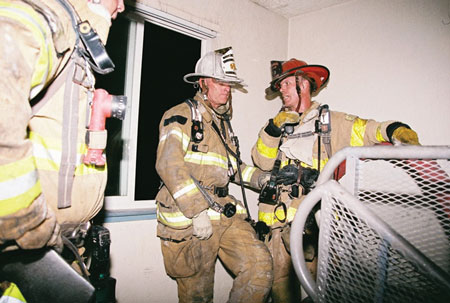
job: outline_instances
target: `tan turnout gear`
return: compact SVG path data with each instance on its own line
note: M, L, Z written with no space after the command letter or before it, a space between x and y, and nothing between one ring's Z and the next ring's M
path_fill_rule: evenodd
M9 232L16 235L5 237L5 227L11 218L16 217L20 220L37 209L35 205L40 199L45 200L41 206L42 220L50 218L54 212L58 223L64 227L77 225L94 217L102 207L106 182L106 168L83 164L82 158L86 151L86 132L89 91L93 90L95 78L86 61L75 52L76 37L68 11L57 0L0 0L0 68L2 75L0 82L1 97L0 106L1 117L0 122L0 222L1 236L0 243L20 238L17 233L22 234L44 225L40 223L17 226L8 225ZM68 0L82 21L87 20L98 33L102 41L106 42L110 21L90 11L87 1ZM52 235L58 226L54 224L48 224L46 231L41 231L42 239L53 239ZM30 246L42 246L46 243L35 243Z
M259 203L259 210L258 219L265 222L272 230L270 238L267 243L271 251L274 263L274 285L272 291L272 296L274 303L283 302L298 302L299 297L296 291L289 291L294 283L298 283L297 278L293 272L293 268L288 250L281 239L283 231L288 224L293 220L297 209L304 197L300 191L299 198L294 198L289 195L290 186L282 186L282 192L279 199L286 205L286 214L281 207L275 208L275 206L264 203ZM379 122L359 118L359 117L339 112L330 111L331 133L331 148L327 148L321 139L320 170L324 167L330 157L342 148L349 146L365 146L390 141L386 129L394 121ZM281 167L291 164L318 169L319 165L317 134L298 138L288 139L280 148L282 154L281 159ZM278 152L278 146L281 138L279 133L273 131L273 122L269 121L261 130L256 144L252 147L252 157L255 165L266 171L271 170ZM305 112L301 114L299 125L295 127L294 134L314 132L315 122L318 118L319 112L319 103L313 102L310 108ZM315 266L310 263L311 271L315 271ZM327 150L331 149L331 154L327 155Z
M191 138L192 118L191 107L185 102L173 107L164 114L160 124L160 137L157 155L156 168L164 184L156 197L158 226L157 234L161 239L162 251L167 274L177 280L179 302L212 302L215 262L218 256L228 269L236 275L228 302L263 302L269 292L272 281L272 263L269 251L262 242L258 240L251 225L245 220L247 216L245 206L226 191L230 180L237 183L241 182L236 165L241 167L243 183L259 189L258 179L262 171L244 163L239 164L235 156L236 147L231 140L231 131L223 116L214 113L207 105L199 91L194 99L203 122L203 139L197 143ZM192 218L207 209L212 225L212 236L206 240L200 240L193 236ZM227 203L236 204L236 214L229 218L211 208L196 186L192 177L199 181L215 201L223 206ZM213 127L214 122L232 151L227 151L218 134Z

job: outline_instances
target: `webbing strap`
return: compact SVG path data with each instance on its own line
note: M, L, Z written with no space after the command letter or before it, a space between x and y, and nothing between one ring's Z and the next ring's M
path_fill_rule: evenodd
M58 179L58 209L71 207L71 196L75 170L76 166L77 148L78 114L79 98L79 85L77 85L72 81L72 77L66 77L66 84L64 94L64 98L62 134L62 151L60 167ZM75 68L75 64L72 62L68 68L69 75L73 75Z

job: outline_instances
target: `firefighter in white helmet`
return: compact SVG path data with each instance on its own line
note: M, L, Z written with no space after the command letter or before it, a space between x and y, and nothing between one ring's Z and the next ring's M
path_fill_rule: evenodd
M388 142L394 143L419 144L417 135L408 125L394 121L377 122L369 119L363 119L353 115L328 110L328 105L322 105L312 100L312 94L317 93L325 86L329 78L329 70L323 65L309 65L303 61L295 59L284 61L271 61L272 80L266 93L280 93L283 103L282 109L274 118L269 120L261 130L257 142L252 149L252 157L255 164L263 170L270 171L274 169L274 165L279 159L279 170L276 187L277 193L275 200L265 195L266 187L261 193L260 198L258 219L269 227L266 242L272 254L274 263L274 283L271 296L274 303L285 302L299 302L300 298L299 287L291 287L299 284L293 269L289 252L289 227L299 205L316 181L320 171L332 155L346 146L365 146ZM314 216L310 216L311 221L307 222L305 255L307 263L314 276L317 262L317 244L314 238L317 226L314 222Z
M157 234L160 238L166 273L176 280L178 285L178 297L180 302L213 302L215 261L219 257L227 269L235 275L233 286L229 295L229 302L264 302L268 295L272 282L272 260L268 250L264 243L258 240L254 230L247 220L246 206L228 193L229 182L242 183L254 188L260 188L262 171L239 161L238 139L234 136L230 121L232 112L231 95L231 88L242 84L242 80L237 77L235 63L231 47L207 53L196 62L195 73L185 75L184 80L197 86L199 90L195 96L168 110L164 115L160 123L160 138L157 152L156 169L162 180L163 185L156 198L158 223Z
M2 73L0 80L1 101L0 108L0 251L17 249L33 249L49 246L61 247L61 231L72 232L95 216L102 206L107 175L105 166L85 165L82 160L87 149L86 134L86 117L95 83L93 70L102 73L110 72L114 66L104 51L103 45L106 41L112 19L125 9L123 0L1 0L0 5L0 69ZM99 55L91 55L90 50Z

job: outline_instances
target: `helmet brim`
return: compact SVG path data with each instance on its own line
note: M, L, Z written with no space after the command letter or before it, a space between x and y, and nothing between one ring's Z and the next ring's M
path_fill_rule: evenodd
M201 78L211 78L219 80L219 81L228 83L231 85L235 85L246 86L242 79L235 77L211 77L211 75L202 74L194 73L188 73L190 74L186 74L183 78L184 81L191 84L198 84L198 80Z

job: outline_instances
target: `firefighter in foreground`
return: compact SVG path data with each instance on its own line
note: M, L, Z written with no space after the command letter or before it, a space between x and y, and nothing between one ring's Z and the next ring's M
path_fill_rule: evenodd
M268 295L272 284L272 260L268 250L264 243L258 240L254 230L247 220L246 207L227 192L229 182L242 183L254 188L261 188L262 171L254 167L248 166L239 160L238 142L231 127L230 121L232 113L231 88L243 83L237 76L231 47L206 53L196 64L195 72L184 76L184 81L195 85L200 89L194 97L170 109L164 114L160 123L160 138L157 153L156 169L162 180L163 184L156 198L158 223L157 234L160 238L166 273L177 280L179 302L213 302L215 264L217 256L235 276L233 286L229 295L229 302L264 302Z
M111 20L124 10L123 0L16 0L0 1L0 69L2 73L0 86L0 252L18 249L36 249L48 246L62 248L61 233L73 234L87 227L88 221L96 215L102 206L107 175L105 165L85 164L82 159L90 147L104 150L105 132L89 133L86 127L88 123L86 116L94 91L95 79L93 71L106 74L114 68L102 45L106 42ZM89 146L85 138L88 132Z
M312 100L312 93L317 94L329 80L329 70L323 65L309 65L305 62L295 59L284 61L271 61L272 80L266 92L280 94L283 102L281 111L267 122L259 133L257 142L252 149L252 157L256 166L273 174L278 172L278 181L262 189L259 199L259 223L264 222L271 230L266 236L266 242L271 252L274 263L274 283L271 296L274 302L300 302L299 287L291 287L298 284L292 265L289 250L289 234L290 224L300 203L316 181L320 171L334 153L347 146L368 146L385 142L412 144L419 144L417 134L407 125L397 121L378 122L339 112L330 111L327 105L322 105ZM310 216L304 234L306 239L305 258L314 278L317 263L317 250L315 236L317 226L314 221L314 216Z

